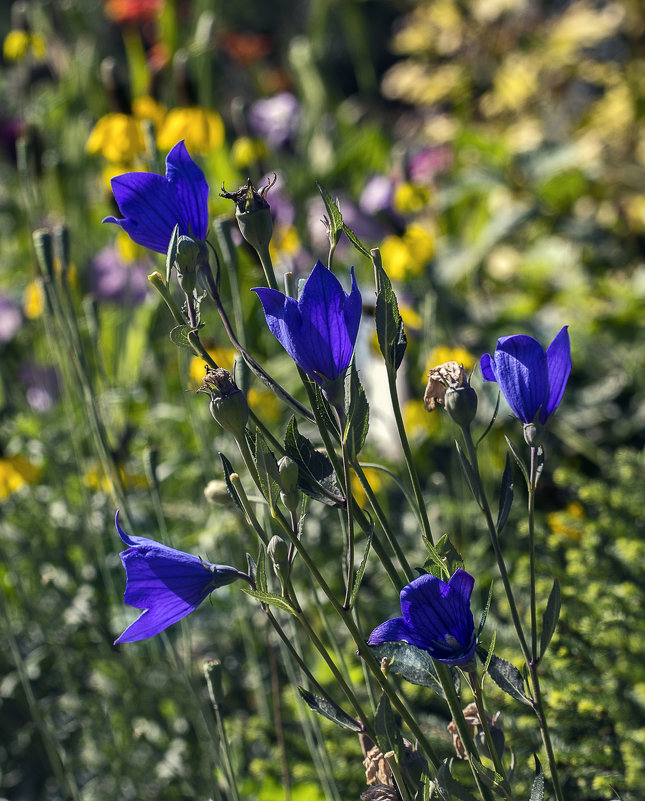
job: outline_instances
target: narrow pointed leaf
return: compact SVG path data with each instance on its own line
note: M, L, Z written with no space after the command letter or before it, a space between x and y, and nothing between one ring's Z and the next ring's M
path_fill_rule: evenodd
M514 488L511 464L509 456L507 452L505 466L502 478L500 490L498 516L496 526L498 534L501 532L507 520L513 501L513 492Z
M268 503L271 510L275 508L281 491L278 465L274 455L270 450L263 435L258 429L256 434L255 447L255 458L263 494Z
M557 577L554 581L548 600L547 606L542 619L542 629L540 641L540 645L539 658L541 659L544 655L555 631L561 610L561 594Z
M477 801L475 797L460 783L451 776L450 769L450 763L447 761L440 766L435 779L435 785L440 797L444 801Z
M170 330L170 340L177 346L189 351L194 354L195 352L193 345L191 344L190 337L194 330L189 324L176 326Z
M505 799L509 797L509 791L502 776L495 771L485 766L480 762L473 760L472 763L473 767L478 774L483 783L498 796Z
M447 534L444 534L434 546L424 535L424 542L428 550L429 555L424 564L424 568L427 572L432 574L443 580L448 579L458 568L464 568L464 563L463 559L450 540Z
M266 552L264 547L261 543L258 555L256 575L256 589L262 592L268 592L268 586L266 574Z
M494 653L494 649L496 642L496 632L493 632L491 643L484 663L484 673L487 673L492 657Z
M544 774L538 756L534 755L536 766L536 773L533 784L529 801L544 801Z
M399 763L399 757L403 748L403 743L399 723L392 710L389 698L384 692L379 702L376 713L374 722L377 744L384 755L391 751L395 754L394 760Z
M377 296L375 312L375 319L378 343L386 364L389 370L396 372L402 361L407 347L407 338L398 306L398 302L389 278L378 260L374 260L377 286Z
M354 578L350 602L350 609L354 605L357 594L360 587L367 563L371 545L373 535L374 527L373 521L370 518L370 525L367 534L367 538L364 553L359 567Z
M314 694L302 687L298 686L298 692L310 709L338 725L342 728L357 732L361 732L363 729L361 724L341 709L337 708L325 699Z
M361 254L365 256L369 259L370 258L370 254L368 250L360 241L353 231L343 222L343 229L345 233L354 246Z
M316 182L325 206L329 220L330 226L330 239L337 245L343 229L343 219L337 202L330 194L324 186L318 182Z
M516 667L506 660L505 660L493 654L485 657L488 662L487 672L500 689L515 699L522 703L530 706L531 702L525 694L524 681L520 672ZM481 655L480 651L477 652Z
M224 454L220 452L219 455L223 466L224 478L228 492L230 496L236 505L241 511L246 519L246 512L236 489L230 479L230 475L236 472L233 468L230 462Z
M295 418L293 416L288 425L285 440L285 453L299 465L298 485L302 492L314 499L331 506L344 506L344 499L339 489L334 471L331 462L327 456L314 448L311 442L299 432Z
M516 462L520 468L524 477L527 487L529 486L529 474L525 463L521 455L516 447L509 437L505 435L505 439L510 450Z
M168 287L170 283L172 269L174 265L177 253L177 245L179 238L179 223L174 228L171 236L166 256L166 266L165 283Z
M477 636L478 641L479 637L483 631L492 599L493 589L494 585L492 581L491 583L488 596L486 604L482 612L478 629Z
M243 586L242 591L258 600L262 603L276 607L295 615L296 612L292 605L285 599L281 596L271 593L259 590L255 590Z
M343 438L352 459L358 455L364 444L369 428L369 407L364 390L360 382L354 361L353 360L345 379L345 410L346 422Z

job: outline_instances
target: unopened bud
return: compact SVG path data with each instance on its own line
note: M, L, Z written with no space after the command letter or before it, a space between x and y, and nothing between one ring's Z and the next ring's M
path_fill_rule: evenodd
M216 505L227 505L231 503L232 499L225 481L215 479L208 482L208 483L204 489L204 496L209 503Z
M542 443L543 426L536 423L528 423L523 425L523 433L525 441L530 447L537 447Z
M288 558L289 554L289 547L285 541L278 535L274 535L269 542L267 548L267 552L272 563L273 568L277 576L281 582L285 579L288 574L289 566Z
M456 423L461 426L468 426L475 417L478 402L476 393L469 383L464 367L456 361L451 361L431 369L428 376L428 382L424 397L424 405L427 411L432 412L439 406L444 406Z
M225 191L223 186L220 196L234 201L236 205L236 216L240 231L243 237L258 253L266 251L272 238L273 230L273 222L269 204L266 199L267 192L274 184L275 180L259 191L255 189L249 178L247 184L239 188L236 192L230 193Z
M183 292L191 295L196 285L196 273L200 251L200 244L188 236L180 236L177 243L174 265L177 275L179 285Z
M290 492L297 489L298 485L298 465L294 460L287 456L283 456L278 462L278 466L280 478L280 485L282 490L286 492Z
M232 434L237 439L244 438L246 425L249 413L248 404L245 396L235 384L229 372L221 368L213 370L208 369L199 390L211 395L210 410L213 417L221 426L225 430Z

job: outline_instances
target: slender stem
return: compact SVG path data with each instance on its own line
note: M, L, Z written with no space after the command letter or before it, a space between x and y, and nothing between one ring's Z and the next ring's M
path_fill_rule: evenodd
M241 503L247 516L249 523L264 545L268 546L268 539L254 512L251 504L244 490L239 474L233 473L229 475L229 479L235 488L238 494Z
M537 448L533 445L530 449L530 467L528 487L528 523L529 545L529 562L530 604L531 648L531 661L537 663L538 656L537 651L537 617L536 594L535 563L535 494L537 478Z
M336 408L341 436L342 460L346 502L347 536L347 567L345 596L343 605L345 609L349 609L350 605L354 578L354 517L352 513L354 504L353 497L351 490L350 473L350 459L347 447L347 441L343 434L345 427L345 422L343 410L339 407Z
M256 250L264 272L267 283L270 288L278 290L278 286L268 246L267 247Z
M402 418L396 383L396 372L388 367L388 384L397 428L414 493L419 512L424 533L427 539L432 543L434 542L418 475Z
M564 801L564 797L556 764L556 761L544 708L538 673L538 666L535 662L530 665L530 673L531 681L535 698L534 707L538 719L549 766L554 791L557 801Z
M485 707L483 693L483 688L477 672L474 668L468 674L482 728L491 759L495 765L495 769L506 781L506 773L502 761L494 744L490 727Z
M239 801L240 798L230 755L230 749L218 698L222 696L220 678L220 661L212 660L204 663L204 672L213 711L215 717L221 755L223 759L223 767L226 775L228 787L232 795L232 801Z

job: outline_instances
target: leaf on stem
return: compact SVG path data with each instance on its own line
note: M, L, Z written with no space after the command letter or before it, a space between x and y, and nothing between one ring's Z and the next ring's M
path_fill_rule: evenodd
M402 318L399 312L398 303L389 278L380 263L380 254L377 260L373 256L377 287L377 296L375 312L375 319L378 342L388 370L395 374L402 361L407 347L407 339Z
M444 693L430 656L427 652L403 642L388 642L378 646L370 646L373 653L379 661L386 659L388 671L401 675L405 680L411 683L430 688L444 698Z
M374 528L373 521L370 516L370 522L364 553L360 564L354 578L350 600L350 608L353 607L366 567L371 545Z
M329 221L329 237L334 246L338 243L343 229L343 219L338 204L337 200L333 199L331 195L323 185L318 182L316 182L318 188L325 206Z
M338 725L342 728L357 732L362 732L363 726L348 714L325 699L315 695L301 686L297 686L298 691L305 702L311 710L330 720Z
M509 798L509 789L504 779L500 774L484 765L476 760L472 760L472 765L482 782L498 796L505 799Z
M520 672L516 667L509 662L493 654L489 655L483 648L478 647L477 652L481 659L487 661L488 665L486 671L501 690L523 704L531 706L531 702L525 693L524 681Z
M536 772L529 801L544 801L544 773L537 755L534 755L536 766Z
M377 744L383 754L394 753L394 758L397 763L400 761L400 757L404 752L404 748L400 728L400 720L393 714L389 697L383 692L377 708L374 722Z
M274 606L295 615L296 611L290 603L286 599L279 595L261 590L254 590L249 587L243 587L242 591L258 600L262 603Z
M498 390L496 404L490 421L487 427L483 433L479 438L475 446L477 448L479 445L488 434L492 428L497 416L500 402L501 393Z
M236 472L227 458L223 453L219 452L220 459L222 463L225 483L229 494L233 501L243 514L245 518L247 517L245 508L236 489L230 479L230 475Z
M474 498L479 505L480 503L479 497L478 482L473 467L457 441L455 441L456 448L464 476Z
M364 444L369 428L369 407L364 390L360 382L353 359L344 381L345 396L344 400L345 424L343 438L351 458L357 457Z
M298 485L302 492L314 499L331 506L342 506L344 501L338 486L336 476L329 458L324 454L316 450L310 441L299 432L295 417L292 417L288 425L285 440L285 453L299 465Z
M458 568L464 568L464 563L463 559L450 540L447 534L444 534L434 546L424 535L424 542L428 550L429 555L423 566L426 571L443 580L450 577Z
M486 604L482 612L480 619L477 635L478 640L482 632L485 624L492 599L493 589L494 585L492 581L491 583L488 596Z
M277 502L281 491L278 465L274 455L270 450L263 435L257 429L255 443L255 459L261 486L262 492L272 511L276 508Z
M172 232L166 256L166 266L165 283L167 287L170 285L171 274L177 255L177 248L179 237L179 224L176 224Z
M525 480L527 487L529 487L529 475L528 470L524 461L521 455L518 450L514 444L507 435L504 435L505 439L510 451L521 470Z
M191 325L187 324L173 327L170 332L170 339L175 345L189 351L194 354L195 350L191 341L190 336L195 330Z
M514 488L511 464L509 456L507 452L505 465L500 488L498 516L496 526L498 535L501 532L507 520L513 501Z
M543 657L555 631L561 610L561 594L557 577L554 581L548 600L547 606L542 619L542 629L540 641L539 660Z
M368 250L360 241L353 231L343 222L343 229L348 238L354 246L361 254L365 256L369 259L370 258L370 254Z
M437 790L442 801L477 801L473 795L460 783L453 778L451 774L450 768L452 760L447 760L440 766L435 779L435 785Z

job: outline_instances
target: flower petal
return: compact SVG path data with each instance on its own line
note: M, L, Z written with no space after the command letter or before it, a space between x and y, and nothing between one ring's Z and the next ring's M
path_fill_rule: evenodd
M493 358L487 353L481 357L480 363L480 367L483 379L487 382L496 382L497 380L495 373L495 364Z
M540 414L540 422L545 423L550 414L558 407L562 399L572 365L568 326L565 325L556 336L549 346L546 352L549 392L548 399Z
M124 543L130 547L147 544L149 545L158 546L159 543L151 539L128 534L120 527L119 520L119 510L116 510L115 523L119 536Z
M539 409L545 406L548 396L548 380L546 356L540 342L525 334L499 338L494 357L494 372L501 389L515 416L526 423L533 422Z
M374 646L380 645L387 642L399 642L403 641L420 648L425 648L425 644L419 641L415 633L408 628L402 617L397 617L381 624L372 631L368 640L368 644Z
M190 156L182 140L176 144L168 154L166 161L166 173L169 186L175 193L175 202L180 216L175 222L180 224L180 234L189 235L201 240L206 238L208 227L208 200L209 188L203 172Z

